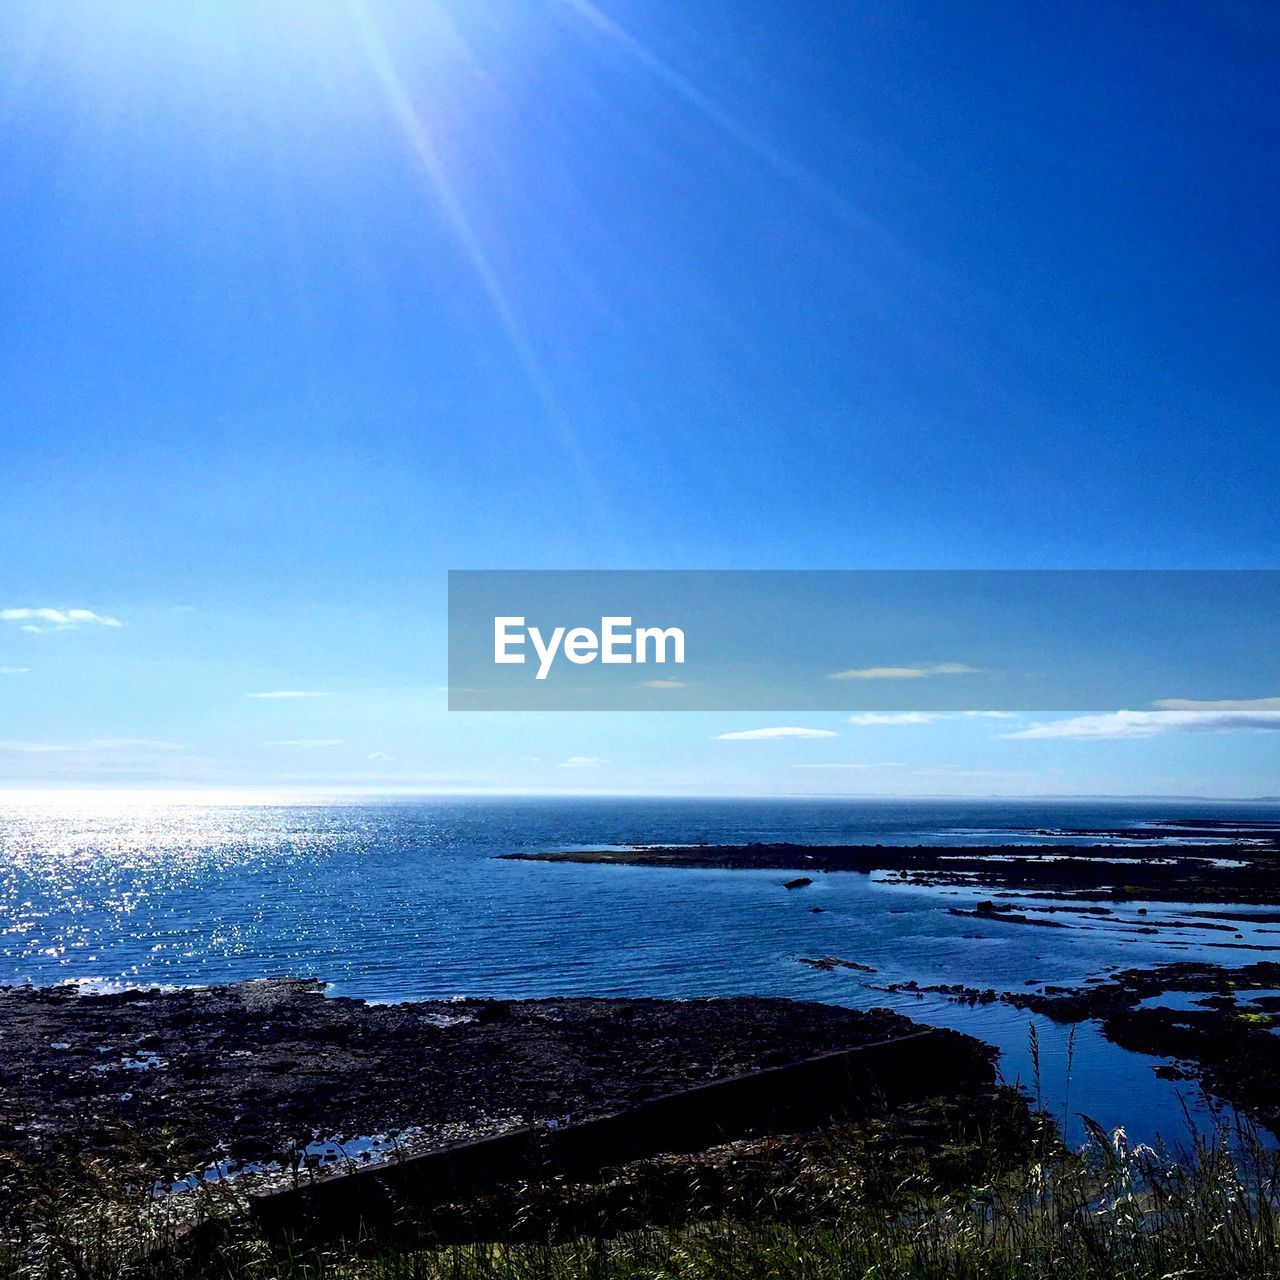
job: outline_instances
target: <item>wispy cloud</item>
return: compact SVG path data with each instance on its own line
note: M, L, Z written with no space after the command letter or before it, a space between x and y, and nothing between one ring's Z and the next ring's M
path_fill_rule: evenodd
M607 759L593 756L573 755L559 762L560 767L571 768L591 768L601 766L610 763Z
M186 749L182 744L161 740L125 738L110 739L95 739L79 742L66 743L48 742L0 741L0 751L24 754L44 754L105 751L182 751Z
M335 747L343 745L344 740L339 738L314 738L310 739L288 739L263 742L261 746L268 748L324 748Z
M831 730L786 726L778 726L722 733L714 740L729 741L766 740L773 739L808 739L837 737L837 733Z
M1163 710L1220 712L1225 711L1280 711L1280 697L1266 697L1255 699L1204 700L1178 699L1164 699L1156 701L1154 705Z
M367 758L371 761L388 762L393 761L395 757L385 752L375 751L368 754Z
M933 712L855 713L848 718L848 723L860 726L920 725L955 719L1009 719L1016 718L1015 713L999 711L987 711L971 710L960 712Z
M887 726L931 724L943 718L941 713L917 712L901 712L897 713L859 713L849 716L848 723L859 726Z
M686 682L676 679L669 678L667 679L654 679L641 682L642 687L658 690L668 690L681 689L687 687Z
M829 678L835 680L854 680L858 681L920 679L942 676L953 676L985 673L984 669L960 663L936 663L911 666L885 666L850 669L830 674Z
M1033 777L1037 775L1024 771L985 769L972 769L949 765L927 766L915 766L900 762L829 762L790 765L792 769L838 771L869 772L880 770L905 770L911 777L932 777L936 776L964 778L1001 777Z
M0 675L10 676L12 675L27 674L31 669L27 667L12 666L0 666Z
M1036 723L1024 729L1000 736L1010 739L1085 739L1096 740L1143 739L1179 733L1280 732L1280 706L1264 707L1258 709L1186 710L1163 709L1147 711L1122 710L1111 713L1077 716L1055 721Z
M23 607L0 609L0 620L17 624L26 632L40 634L52 631L64 631L77 629L82 626L93 625L115 628L123 627L123 623L117 618L81 608L62 609Z
M909 767L904 762L822 762L820 763L797 763L789 766L794 769L842 771L871 771L883 769L896 769Z
M992 769L973 769L950 765L924 767L911 770L914 776L934 776L964 778L1033 778L1046 776L1034 772L1018 770Z
M332 696L331 692L323 691L293 690L276 690L272 691L252 692L245 695L249 698L254 699L276 700L281 699L306 699L323 698Z

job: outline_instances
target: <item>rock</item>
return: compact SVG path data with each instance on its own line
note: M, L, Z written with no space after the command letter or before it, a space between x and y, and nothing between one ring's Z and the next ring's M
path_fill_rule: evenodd
M826 956L818 958L800 957L800 962L810 967L828 972L840 968L869 973L878 972L874 967L833 956Z
M195 991L99 996L25 988L0 989L0 1139L16 1131L15 1118L36 1116L51 1158L62 1140L80 1142L95 1155L116 1151L119 1132L131 1130L149 1141L161 1133L179 1170L204 1168L229 1150L237 1160L263 1160L316 1134L333 1137L419 1130L415 1142L449 1141L512 1113L589 1118L622 1109L652 1096L757 1070L765 1055L780 1054L793 1061L909 1033L913 1024L888 1010L857 1011L824 1004L752 997L663 1001L651 999L431 1000L376 1006L349 998L326 998L320 983L237 983ZM138 1056L145 1041L168 1066L128 1070L119 1063ZM34 1128L16 1140L32 1152ZM51 1042L68 1043L67 1051L50 1052Z

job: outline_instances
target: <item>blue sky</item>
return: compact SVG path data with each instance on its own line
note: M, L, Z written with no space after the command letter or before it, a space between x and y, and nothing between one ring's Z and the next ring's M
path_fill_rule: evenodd
M0 781L15 785L288 785L735 790L1276 792L1276 735L1163 727L1144 737L1011 739L976 720L893 726L814 722L837 738L718 741L748 723L703 716L449 716L443 708L445 571L451 567L1280 567L1277 301L1280 13L1270 4L785 5L771 1L417 0L413 2L70 6L11 0L0 9L0 172L0 609L83 610L121 623L0 621Z

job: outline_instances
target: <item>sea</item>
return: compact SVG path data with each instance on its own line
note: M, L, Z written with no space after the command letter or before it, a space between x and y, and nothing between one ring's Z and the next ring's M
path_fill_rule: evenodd
M819 800L453 797L281 802L121 801L28 795L0 803L0 984L75 984L87 992L135 987L181 987L285 975L322 978L329 994L384 1002L458 997L643 996L686 998L748 994L895 1009L923 1023L957 1028L998 1046L1003 1077L1032 1091L1078 1142L1084 1114L1133 1141L1180 1145L1221 1118L1194 1086L1155 1075L1159 1061L1112 1046L1090 1022L1072 1029L998 1003L969 1007L944 998L883 989L907 981L1011 990L1075 983L1113 969L1195 959L1244 964L1266 954L1209 947L1224 934L1164 927L1154 936L1105 919L1077 919L1071 928L1038 928L952 915L946 908L971 906L991 890L901 885L858 873L821 874L804 890L782 888L789 873L651 868L507 861L499 854L666 843L794 842L983 845L1069 840L1072 828L1128 829L1175 819L1276 820L1280 806L1202 801ZM874 969L821 971L801 961L833 955ZM1169 904L1135 902L1118 914L1130 918L1143 906L1162 921L1177 916ZM1245 944L1280 942L1265 925L1240 924Z

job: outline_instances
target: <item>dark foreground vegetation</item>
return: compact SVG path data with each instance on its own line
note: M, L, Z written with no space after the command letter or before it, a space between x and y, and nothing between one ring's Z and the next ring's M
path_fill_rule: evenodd
M204 990L81 996L65 989L0 991L0 1276L96 1277L321 1274L346 1257L354 1267L382 1266L366 1254L399 1258L483 1257L485 1242L502 1242L501 1258L571 1256L576 1242L680 1232L713 1220L812 1227L831 1217L854 1178L862 1199L889 1202L891 1187L922 1169L949 1185L969 1184L989 1162L1022 1158L1031 1137L1026 1100L996 1084L994 1049L951 1030L922 1028L897 1014L769 999L473 1001L373 1007L355 1000L324 1000L319 983L264 981ZM387 1119L415 1125L369 1164L368 1138ZM326 1168L319 1146L344 1152Z
M407 1199L375 1228L334 1231L324 1219L270 1227L254 1209L261 1190L253 1173L172 1189L189 1151L185 1136L118 1127L109 1154L102 1149L102 1134L61 1130L28 1149L0 1154L0 1280L419 1280L737 1280L744 1277L905 1280L1060 1277L1180 1280L1280 1276L1280 1163L1275 1149L1244 1121L1222 1119L1210 1133L1190 1131L1185 1151L1146 1149L1086 1121L1090 1142L1081 1153L1064 1149L1054 1122L1025 1094L975 1078L947 1096L915 1098L805 1132L750 1136L697 1151L632 1159L578 1176L555 1167L528 1170L477 1193L433 1203L427 1212ZM302 1193L320 1174L301 1158L283 1174ZM339 1186L368 1176L354 1171Z
M902 1017L776 1001L471 1003L400 1011L323 1000L314 985L266 983L195 993L79 1000L64 993L12 993L0 1070L0 1280L418 1280L734 1280L753 1276L817 1280L1019 1280L1046 1277L1182 1280L1280 1276L1280 1155L1269 1135L1207 1098L1213 1131L1189 1130L1182 1150L1150 1150L1088 1122L1085 1150L1066 1150L1039 1099L996 1084L987 1048L953 1032L923 1031ZM295 1141L290 1155L279 1139L333 1085L332 1118L354 1124L387 1108L490 1105L525 1075L575 1107L610 1111L601 1119L542 1121L534 1157L421 1197L421 1157L405 1149L381 1171L369 1169L356 1149L327 1172ZM1154 1010L1175 1031L1217 1036L1228 1018L1235 1048L1273 1039L1274 965L1228 971L1205 965L1129 971L1075 992L1029 992L1019 998L1067 1020L1147 1017L1152 994L1197 993L1192 1009ZM273 1173L224 1162L217 1177L189 1178L209 1161L204 1124L238 1116L277 1157ZM740 1118L742 1098L764 1102L734 1139L677 1147L653 1116ZM815 1109L814 1084L844 1081L846 1106L796 1130L781 1125ZM342 1069L388 1053L382 1031L410 1062L342 1088ZM613 1145L587 1167L561 1139L602 1124ZM697 1062L704 1078L690 1112L687 1094L654 1093ZM881 1063L877 1071L831 1076L830 1063ZM389 1083L412 1080L435 1094L387 1093ZM222 1155L237 1150L233 1125L223 1133ZM43 1096L44 1113L18 1106Z
M316 1280L345 1278L483 1280L739 1280L744 1277L804 1277L808 1280L1065 1277L1185 1278L1272 1277L1280 1274L1280 1174L1274 1154L1243 1127L1194 1137L1179 1159L1094 1128L1084 1153L1064 1151L1051 1123L1005 1092L975 1108L915 1107L895 1116L800 1137L738 1142L691 1157L656 1158L616 1169L588 1185L556 1179L519 1186L485 1202L447 1206L427 1221L412 1215L375 1235L323 1241L266 1234L253 1226L236 1181L202 1187L179 1202L146 1194L156 1154L137 1151L134 1164L112 1168L68 1157L55 1177L7 1166L8 1190L22 1192L23 1232L0 1253L0 1277L84 1280L231 1280Z

